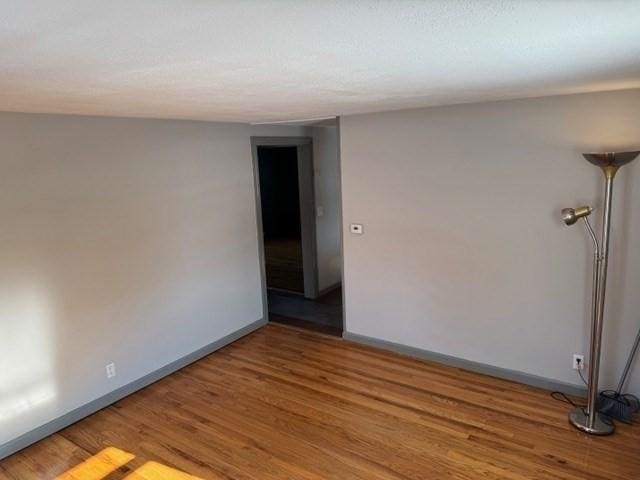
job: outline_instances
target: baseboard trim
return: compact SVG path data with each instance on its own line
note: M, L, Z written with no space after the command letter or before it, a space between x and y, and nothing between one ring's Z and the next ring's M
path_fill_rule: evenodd
M580 386L514 370L507 369L464 359L392 342L345 331L343 335L343 339L355 342L434 362L467 370L548 390L557 391L581 397L586 397L586 388Z
M142 377L78 408L16 438L0 446L0 460L5 458L48 436L53 434L122 399L177 371L262 327L267 323L267 319L260 319L220 339Z

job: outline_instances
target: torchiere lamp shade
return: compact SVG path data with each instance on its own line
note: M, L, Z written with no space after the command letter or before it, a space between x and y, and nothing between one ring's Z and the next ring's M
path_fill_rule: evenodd
M640 151L631 151L627 152L616 152L594 153L584 153L583 155L586 160L602 169L606 176L614 176L618 169L618 168L631 162L640 154Z

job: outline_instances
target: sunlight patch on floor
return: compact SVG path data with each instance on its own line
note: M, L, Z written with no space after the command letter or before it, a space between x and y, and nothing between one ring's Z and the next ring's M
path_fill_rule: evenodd
M100 480L104 479L119 468L125 465L135 458L136 455L111 447L105 449L59 476L54 480ZM126 476L124 480L202 480L202 479L169 467L157 462L149 461L144 464L133 472Z
M59 476L54 480L100 480L104 478L114 471L123 466L135 458L135 455L123 451L116 448L109 447L105 449Z

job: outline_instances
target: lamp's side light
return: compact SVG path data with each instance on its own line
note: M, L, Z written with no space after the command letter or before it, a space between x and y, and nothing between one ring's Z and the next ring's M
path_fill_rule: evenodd
M563 221L566 225L572 225L576 223L580 218L586 217L592 213L593 208L589 206L583 206L575 208L566 208L562 209L561 213L561 217Z

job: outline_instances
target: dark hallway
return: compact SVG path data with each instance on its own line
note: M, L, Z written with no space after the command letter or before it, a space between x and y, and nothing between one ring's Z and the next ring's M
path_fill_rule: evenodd
M258 151L263 228L267 284L268 288L292 292L304 294L304 278L301 233L300 206L298 180L297 147L274 147L260 146Z
M297 145L258 145L256 150L259 179L268 308L270 320L335 335L342 335L342 291L339 283L319 292L317 286L309 288L308 281L318 282L316 235L317 218L315 208L313 157L301 152ZM311 253L312 263L307 261Z

